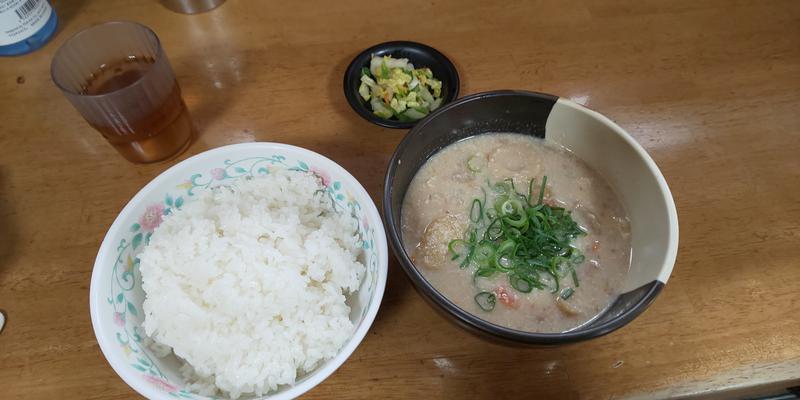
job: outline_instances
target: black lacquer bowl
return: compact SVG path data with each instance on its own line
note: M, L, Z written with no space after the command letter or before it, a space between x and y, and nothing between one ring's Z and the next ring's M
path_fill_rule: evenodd
M599 337L622 327L639 315L651 304L668 280L676 258L678 243L678 221L674 202L664 177L648 154L627 132L603 115L565 99L546 94L521 91L493 91L464 97L439 109L417 124L401 142L390 161L385 180L383 207L390 242L397 258L417 290L432 304L459 325L483 336L507 342L544 345L568 343ZM565 146L607 179L619 196L631 219L632 245L631 267L624 282L618 282L622 294L604 313L586 325L564 333L537 333L515 330L490 323L461 309L431 286L411 261L403 245L401 231L401 207L407 188L419 168L440 149L459 140L489 132L511 132L531 135Z
M458 95L460 82L458 74L452 62L438 50L423 44L407 41L393 41L379 44L366 49L352 60L345 73L343 85L345 97L355 112L368 121L383 127L402 129L412 128L418 121L401 121L394 119L384 119L374 114L368 102L363 100L358 91L361 81L361 69L369 66L372 56L391 56L395 58L406 58L417 68L427 67L431 69L434 77L442 81L442 106L454 100Z

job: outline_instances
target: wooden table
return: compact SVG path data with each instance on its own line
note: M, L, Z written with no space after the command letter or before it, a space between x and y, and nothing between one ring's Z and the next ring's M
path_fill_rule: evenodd
M136 398L137 394L117 377L102 356L91 329L88 306L89 281L94 258L106 230L127 201L152 178L181 159L226 144L255 141L277 141L302 146L331 157L353 173L379 203L386 163L404 132L371 126L351 111L342 94L342 75L352 57L373 43L405 38L434 45L454 61L462 77L462 94L507 87L560 94L605 113L627 129L654 157L672 188L679 214L681 243L677 263L668 285L649 310L625 328L597 340L558 348L511 348L485 342L444 321L412 288L395 260L391 261L388 289L379 315L365 341L339 371L308 394L308 398L553 398L566 399L653 398L715 392L718 397L771 392L797 383L800 375L800 138L800 1L671 0L559 0L488 2L445 0L390 2L352 1L322 2L230 1L208 14L189 16L169 12L154 1L55 1L61 24L52 42L33 54L0 60L0 306L9 319L0 337L0 398ZM156 30L166 48L201 136L179 159L154 165L132 165L120 157L79 115L54 86L48 70L53 53L70 35L94 23L119 19L140 21Z

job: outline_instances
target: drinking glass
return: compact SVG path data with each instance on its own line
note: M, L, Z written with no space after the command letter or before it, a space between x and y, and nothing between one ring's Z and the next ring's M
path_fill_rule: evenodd
M114 21L93 26L76 34L65 42L57 51L51 65L51 74L54 82L89 124L101 133L122 156L133 163L148 163L164 160L179 154L188 147L195 133L187 108L181 96L181 91L170 64L156 34L146 26L133 22L118 22Z
M205 12L213 9L221 5L226 0L161 0L162 4L169 9L176 12L186 14L196 14Z

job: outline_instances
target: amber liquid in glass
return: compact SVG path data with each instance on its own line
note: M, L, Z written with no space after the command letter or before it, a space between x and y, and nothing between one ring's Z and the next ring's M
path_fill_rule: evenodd
M136 163L146 163L164 160L179 153L189 145L194 133L194 128L177 82L175 80L169 94L161 104L145 112L142 117L135 120L118 121L117 126L92 124L116 149L124 158ZM82 89L82 94L91 95L107 94L124 88L133 84L147 72L148 66L155 61L150 57L131 57L104 65L91 75Z

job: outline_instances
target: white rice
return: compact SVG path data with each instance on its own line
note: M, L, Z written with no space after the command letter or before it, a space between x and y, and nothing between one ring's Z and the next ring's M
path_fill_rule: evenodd
M347 212L335 213L316 175L276 169L265 177L239 181L233 187L207 191L164 219L139 257L144 291L145 331L157 344L167 346L185 362L181 370L188 382L187 389L206 395L224 394L232 398L251 393L259 396L286 384L293 384L298 375L312 370L323 361L332 358L349 338L354 330L344 296L357 290L366 268L357 259L361 253L356 220Z

